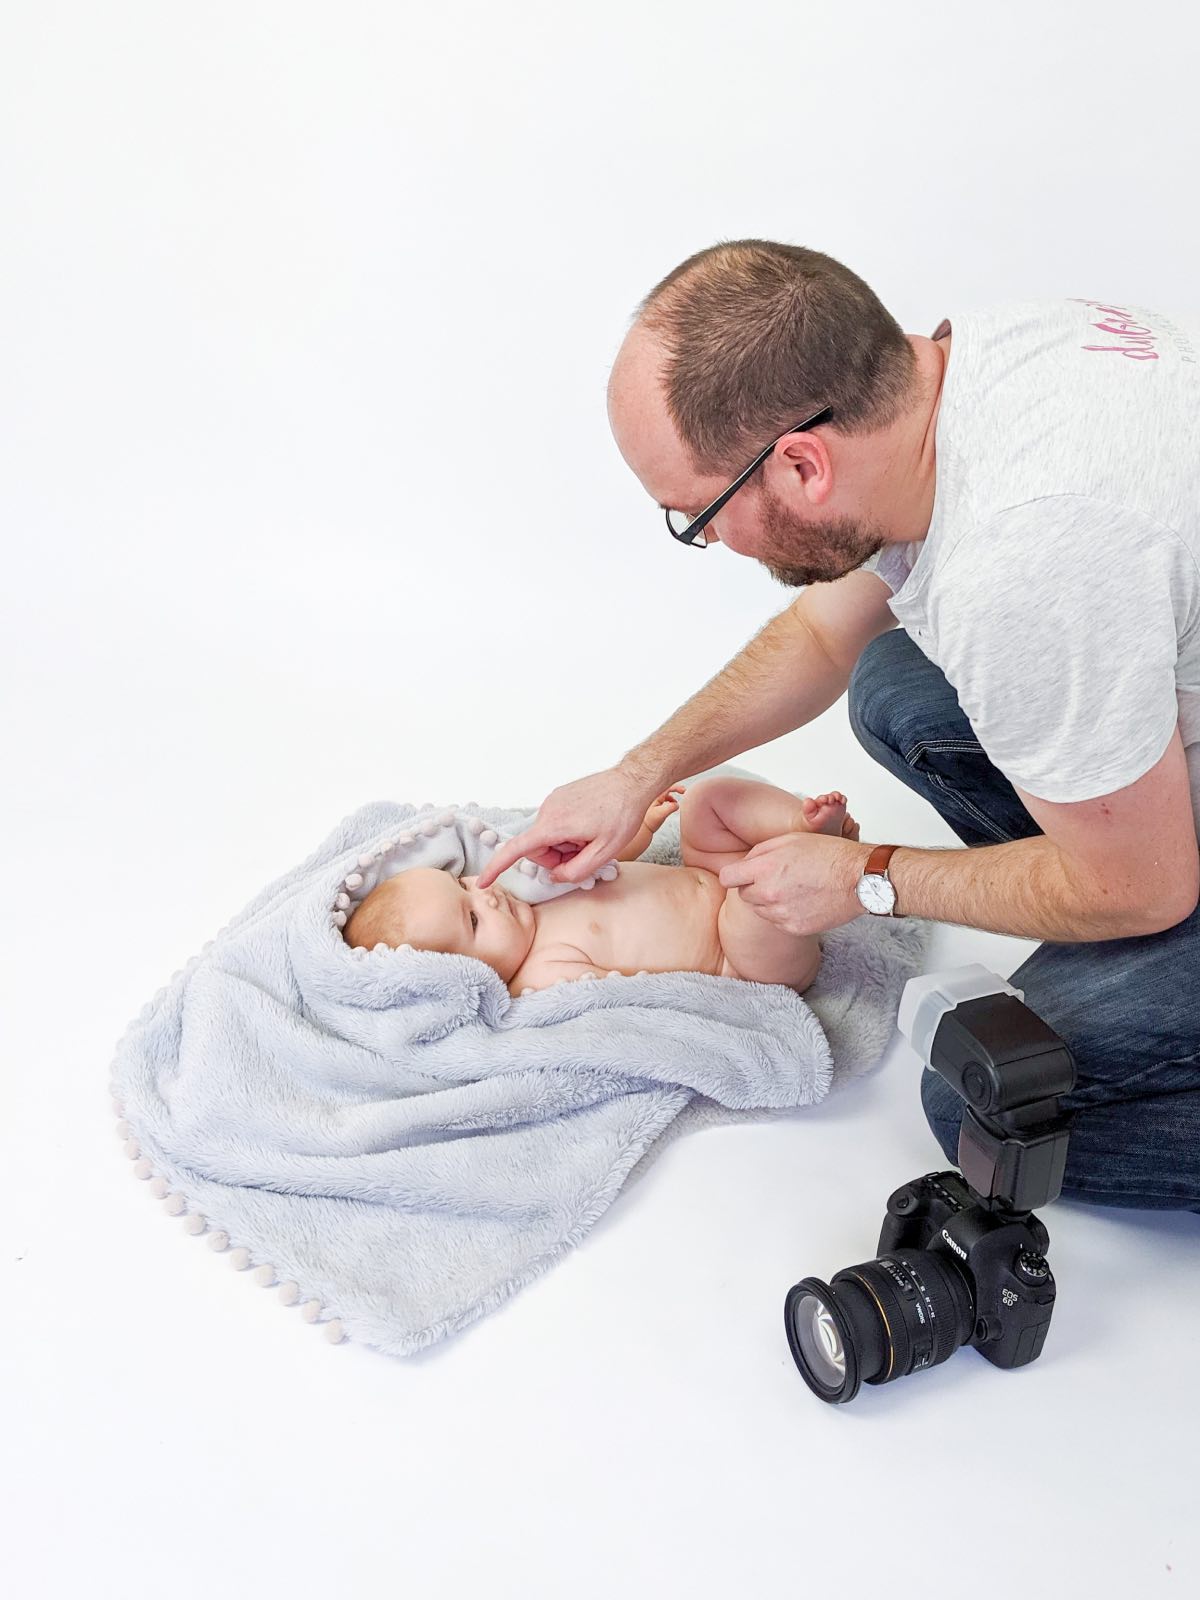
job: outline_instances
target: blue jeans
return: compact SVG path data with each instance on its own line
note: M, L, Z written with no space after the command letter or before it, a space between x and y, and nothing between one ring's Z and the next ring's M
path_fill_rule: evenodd
M1155 935L1096 942L1041 944L1010 978L1030 1006L1068 1043L1077 1064L1077 1085L1061 1102L1072 1114L1063 1198L1100 1205L1200 1211L1200 908L1183 923ZM996 844L1041 833L1006 777L988 761L949 683L901 628L878 637L860 656L849 686L850 721L856 736L872 757L932 804L967 846ZM926 1068L921 1083L922 1106L940 1146L954 1165L963 1103L942 1077Z

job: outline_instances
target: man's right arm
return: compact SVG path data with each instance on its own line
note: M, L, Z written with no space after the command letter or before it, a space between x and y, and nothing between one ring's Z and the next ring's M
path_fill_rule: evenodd
M808 586L793 603L775 617L710 682L680 708L654 733L627 753L617 765L647 789L659 792L679 779L708 769L805 725L833 705L845 691L858 656L872 639L894 627L896 620L886 603L892 591L874 574L855 571L836 581Z
M891 593L881 577L857 570L837 581L808 587L787 609L775 617L721 672L615 766L552 791L527 830L502 844L479 875L481 889L522 856L550 870L555 881L581 883L621 852L638 831L650 803L679 779L705 770L800 727L830 707L845 690L858 655L872 639L896 625L886 602Z

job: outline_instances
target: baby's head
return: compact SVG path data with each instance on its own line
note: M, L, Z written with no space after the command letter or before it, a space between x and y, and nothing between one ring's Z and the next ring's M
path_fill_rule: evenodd
M498 883L480 892L476 877L457 878L444 869L414 867L385 879L363 899L344 928L344 937L350 946L370 948L381 942L394 948L405 942L415 948L477 957L490 965L507 984L522 964L532 945L536 929L535 908L509 895Z

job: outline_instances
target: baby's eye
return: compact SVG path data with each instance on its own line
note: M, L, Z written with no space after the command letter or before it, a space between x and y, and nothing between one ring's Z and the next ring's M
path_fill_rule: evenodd
M478 915L472 911L470 916L472 931L476 930L478 926Z

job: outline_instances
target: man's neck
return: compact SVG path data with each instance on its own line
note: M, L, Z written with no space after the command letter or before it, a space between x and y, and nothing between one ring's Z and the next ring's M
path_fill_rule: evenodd
M900 481L909 486L898 512L902 528L895 537L900 540L919 540L926 536L931 522L936 491L936 429L952 339L949 334L939 341L910 336L921 369L922 399L910 422L905 443L899 454L898 466L903 475Z

